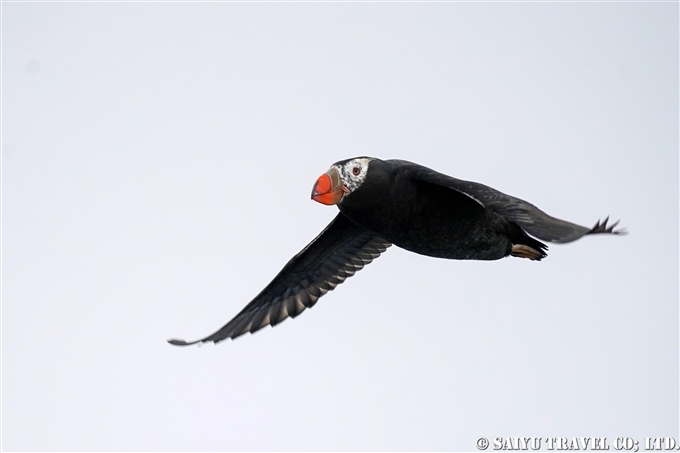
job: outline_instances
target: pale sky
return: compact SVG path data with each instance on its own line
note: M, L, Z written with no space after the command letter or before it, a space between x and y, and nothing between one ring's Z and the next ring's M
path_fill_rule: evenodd
M678 3L544 3L2 3L2 447L6 450L475 450L477 439L504 436L579 437L678 436L678 344ZM609 214L631 232L626 237L587 237L569 245L553 245L542 263L512 258L491 262L450 261L419 256L394 247L295 319L233 341L179 349L166 343L167 338L197 339L215 331L242 309L338 212L309 200L313 183L334 161L360 155L410 160L461 179L477 181L531 202L552 215L589 227Z

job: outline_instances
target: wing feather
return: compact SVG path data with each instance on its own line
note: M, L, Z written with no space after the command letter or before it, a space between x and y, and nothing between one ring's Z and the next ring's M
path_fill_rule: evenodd
M174 339L168 340L171 344L181 346L210 341L216 343L229 338L233 339L248 332L253 333L268 325L274 326L289 317L296 317L306 309L314 306L318 299L371 262L387 249L392 244L381 237L354 224L340 212L320 235L289 261L269 285L229 322L215 333L202 339L192 342Z
M626 234L625 229L614 230L618 222L607 227L608 216L603 222L598 221L592 229L550 216L532 204L479 183L461 180L439 173L426 167L404 161L399 161L403 165L412 166L412 173L416 179L443 186L457 191L471 198L484 207L515 222L530 234L542 240L557 243L565 243L574 241L588 234Z

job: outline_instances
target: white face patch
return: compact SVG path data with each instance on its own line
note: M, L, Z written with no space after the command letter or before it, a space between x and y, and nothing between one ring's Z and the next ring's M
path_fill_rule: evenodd
M337 170L344 185L347 189L347 194L351 193L359 187L364 181L368 170L369 164L372 158L356 158L342 165L338 165L334 166Z

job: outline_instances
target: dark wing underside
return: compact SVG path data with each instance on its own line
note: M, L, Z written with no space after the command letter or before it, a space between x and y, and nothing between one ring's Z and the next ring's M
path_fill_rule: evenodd
M175 339L167 340L173 345L188 345L200 342L217 342L230 338L235 338L247 332L253 333L268 325L274 326L288 317L295 317L307 308L312 307L318 299L383 253L391 244L379 236L356 225L340 212L320 235L290 260L273 280L247 306L222 328L210 336L191 342Z
M520 199L505 194L490 187L478 183L460 180L410 162L401 161L401 164L413 166L412 171L414 178L447 187L462 193L477 201L482 206L518 224L531 235L543 240L556 243L565 243L574 241L586 235L602 233L617 234L626 234L625 230L613 230L618 221L608 227L608 217L602 222L598 221L593 228L588 228L550 216L532 204Z

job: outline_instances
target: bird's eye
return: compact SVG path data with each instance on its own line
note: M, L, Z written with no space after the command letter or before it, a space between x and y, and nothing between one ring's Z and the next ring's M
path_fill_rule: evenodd
M354 167L352 171L353 175L358 176L360 174L361 170L359 167Z

